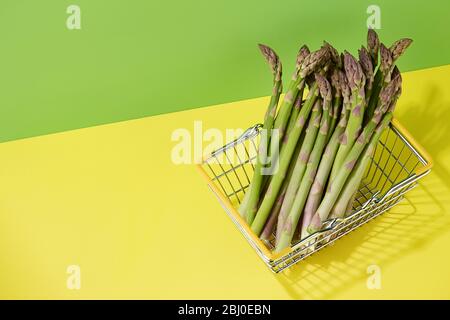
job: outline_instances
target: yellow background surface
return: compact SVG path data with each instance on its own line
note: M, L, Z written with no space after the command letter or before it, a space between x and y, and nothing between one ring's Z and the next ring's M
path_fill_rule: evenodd
M450 131L447 124L450 118L450 65L405 74L403 95L395 115L434 158L435 163L432 173L395 208L282 274L271 273L231 222L193 165L174 165L171 160L172 141L171 134L175 129L184 128L193 131L194 120L203 120L203 129L247 128L262 118L268 98L256 99L38 137L0 144L0 298L89 298L212 299L221 298L247 299L376 298L450 298ZM81 290L69 290L66 285L68 265L78 265L81 269ZM366 285L369 265L377 265L381 271L381 290L369 290Z

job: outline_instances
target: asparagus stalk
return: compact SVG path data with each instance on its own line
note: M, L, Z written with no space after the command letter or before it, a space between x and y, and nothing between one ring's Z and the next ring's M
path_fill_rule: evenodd
M355 202L357 194L357 190L352 196L345 210L345 215L346 217L350 215L352 213L353 207L353 203Z
M337 152L339 144L338 143L339 138L345 130L345 120L341 119L340 123L336 129L326 147L323 155L320 164L305 205L301 229L301 237L302 239L308 236L307 227L309 226L310 222L320 203L333 162L335 156Z
M277 173L273 175L266 194L256 214L256 216L250 228L259 236L263 228L281 187L283 181L297 143L302 132L306 121L317 97L317 85L313 85L311 89L312 94L301 109L297 117L296 125L291 131L289 140L282 149L279 158L279 165ZM304 60L300 69L299 76L303 79L311 73L321 68L328 59L329 57L329 51L325 48L321 48L320 50L310 53Z
M341 90L344 96L344 105L341 111L341 117L339 122L331 137L331 138L326 147L323 155L315 178L307 199L305 206L301 229L301 238L304 238L309 235L306 228L309 226L310 222L320 203L336 154L339 147L339 142L346 128L349 114L349 110L346 106L349 102L349 91L345 76L340 72L339 83L341 87Z
M322 110L320 99L318 99L315 104L311 115L304 140L301 146L300 152L295 162L295 165L292 176L289 182L283 202L281 207L277 225L277 236L279 235L284 224L285 219L288 215L291 209L298 189L307 165L311 151L312 151L321 122Z
M344 64L346 76L352 93L352 100L351 111L347 126L343 135L341 141L331 172L330 181L332 181L337 175L345 159L352 147L359 134L361 127L364 114L364 109L365 105L364 101L365 97L364 87L365 83L365 78L361 66L352 55L345 51L344 58Z
M293 106L289 120L287 127L286 132L283 137L283 142L284 144L288 140L290 131L292 131L292 129L295 125L295 122L299 112L300 112L301 106L303 101L303 97L304 87L299 91Z
M295 125L296 119L300 110L302 102L303 95L305 84L305 80L299 80L299 71L303 62L307 56L310 52L307 46L305 45L301 47L297 56L296 66L296 70L292 79L290 86L297 85L297 89L291 92L296 95L293 107L287 104L283 104L277 116L275 121L274 128L279 130L279 142L283 142L279 145L281 149L288 139L290 133ZM278 160L279 153L272 155L271 160L272 163L276 163ZM271 177L273 173L269 173L265 179L265 183L270 183ZM285 129L285 121L287 120L286 115L289 119L286 130ZM273 165L272 168L276 168Z
M244 195L243 199L240 205L239 204L238 212L241 216L242 217L245 219L246 211L247 213L248 204L251 192L252 185L250 182L250 184L247 189L247 190Z
M288 185L293 173L295 165L295 162L291 162L289 166L287 177L284 181L279 194L270 215L264 228L261 235L261 239L266 240L270 240L271 235L273 231L275 224L277 223L279 214L281 207ZM293 157L295 159L300 152L301 144L297 144Z
M374 134L371 138L369 143L366 147L362 157L356 166L355 170L351 174L348 181L346 182L345 186L332 210L331 217L334 218L339 218L348 213L348 207L352 204L353 200L352 200L357 192L369 163L372 157L381 135L386 126L382 123L378 125L378 126ZM388 112L392 114L401 91L401 87L399 86L396 94L389 107ZM396 68L392 75L399 79L396 82L398 86L401 81L400 74Z
M308 233L313 233L319 231L322 227L323 222L327 219L347 179L354 168L355 165L359 156L362 152L367 141L373 133L375 128L373 126L374 122L371 121L366 128L370 130L364 130L357 142L350 153L347 157L343 168L337 177L332 181L331 188L327 192L318 209L315 215L314 215L308 228ZM392 119L392 113L387 113L383 118L381 123L384 129Z
M290 135L290 139L289 140L282 149L279 158L279 163L278 172L272 176L268 189L264 197L253 222L251 228L255 234L259 235L262 229L265 224L285 177L286 171L289 164L298 139L308 116L317 97L317 91L315 87L308 100L307 99L297 118L297 124L293 129Z
M273 49L267 46L260 44L259 47L264 57L270 66L274 77L273 84L273 91L265 117L263 128L263 135L258 150L257 159L253 176L249 199L247 203L248 208L243 208L245 213L244 216L246 220L249 224L253 221L257 208L260 195L263 178L262 173L263 167L267 162L267 152L270 141L271 131L273 127L277 106L282 89L282 82L281 78L282 74L282 67L280 59Z
M389 107L396 93L399 89L401 84L401 78L397 75L382 91L380 94L380 102L379 106L375 111L374 115L371 120L366 126L358 138L344 162L344 164L335 179L333 179L329 185L328 189L308 228L308 233L313 233L321 229L323 221L327 219L347 179L354 168L360 155L369 141L380 121L382 121L383 126L387 126L392 118L392 112Z
M289 246L291 242L306 201L309 191L314 180L315 176L326 142L326 138L329 130L330 120L332 114L331 105L332 97L330 85L326 78L320 75L316 75L316 81L320 89L320 93L323 99L323 116L321 120L320 130L315 142L313 150L309 159L305 173L297 192L295 200L287 218L284 222L276 246L276 251L278 252Z
M277 223L282 203L284 199L288 183L286 182L289 180L285 180L281 188L280 193L277 198L271 212L266 224L265 225L260 237L263 240L269 241L276 223Z
M298 95L292 111L291 116L286 133L283 138L283 140L280 147L282 149L283 147L287 142L290 132L295 125L296 118L301 108L301 106L304 101L302 100L303 92L301 94L299 91L299 95ZM273 172L268 175L263 178L265 178L264 185L264 195L273 175ZM272 155L271 160L272 163L276 163L277 160L278 162L279 153ZM301 145L304 139L305 134L304 130L300 136L299 140L298 141L298 145ZM271 167L275 170L276 166ZM294 156L295 160L296 156Z
M336 127L337 121L341 110L340 109L342 105L342 93L341 86L339 78L340 70L336 68L333 71L331 78L331 83L333 90L334 94L333 105L333 111L331 120L330 124L330 128L329 132L327 136L327 142L329 141Z
M303 95L303 89L299 93L295 101L293 109L291 113L291 116L286 133L283 138L282 144L278 148L282 148L284 143L288 138L289 134L294 124L295 126L295 119L301 107L302 101L302 99L298 96ZM260 201L262 197L263 198L266 191L270 183L273 172L269 172L269 173L263 176L263 192L260 193ZM272 155L271 156L270 160L272 164L276 164L278 160L279 152ZM300 144L303 138L302 136L298 139ZM276 166L272 166L272 171L277 169Z
M363 155L363 159L359 161L355 169L351 175L333 208L330 216L333 218L337 218L342 217L350 212L352 207L352 204L367 168L368 164L372 157L382 132L378 129L372 138ZM397 101L401 93L401 87L399 86L397 93L390 105L389 111L393 112ZM401 76L397 67L395 67L391 75L396 78L399 77L398 82L401 82Z
M339 95L334 98L332 110L332 116L330 122L330 129L326 138L327 143L329 141L336 127L338 122L338 118L341 110L342 104L342 97Z
M378 133L381 130L376 130L377 133L373 135L370 142L366 147L361 160L360 158L353 172L352 172L341 193L340 194L338 199L331 212L330 217L333 218L341 218L347 213L347 209L351 201L351 199L356 193L359 187L364 175L366 169L368 164L371 159L377 143L382 132Z

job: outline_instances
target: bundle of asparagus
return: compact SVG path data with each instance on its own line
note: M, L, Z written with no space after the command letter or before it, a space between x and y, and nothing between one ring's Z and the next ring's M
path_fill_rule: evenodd
M367 48L362 46L358 53L358 59L346 51L341 54L327 42L318 50L311 53L306 45L301 47L297 56L295 70L284 97L280 102L282 87L282 66L278 55L269 46L259 45L261 52L270 66L273 74L273 91L264 121L262 138L260 143L252 182L238 211L257 235L267 241L276 230L276 252L280 251L289 246L295 237L301 239L320 230L327 219L346 216L350 212L354 198L381 134L391 121L396 104L401 92L401 75L395 64L411 43L411 39L399 39L388 49L380 40L374 30L368 29ZM274 144L279 146L279 153L269 152ZM271 172L263 169L277 168Z

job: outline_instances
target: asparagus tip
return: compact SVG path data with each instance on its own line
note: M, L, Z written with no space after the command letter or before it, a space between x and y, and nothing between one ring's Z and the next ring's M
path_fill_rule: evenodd
M324 41L324 43L323 47L324 47L329 51L330 55L330 57L333 63L340 67L341 65L341 61L340 56L338 52L331 44L326 41Z
M352 56L349 52L345 51L344 54L344 67L349 86L350 86L351 90L356 90L364 85L365 79L361 65L358 62L353 55Z
M366 75L366 77L372 76L373 74L373 64L368 51L363 45L359 51L358 50L359 56L359 61L362 67L364 72Z
M383 73L386 82L389 81L390 71L392 67L394 61L393 60L393 56L390 50L382 43L380 45L380 53L381 59L380 68Z
M315 74L315 78L318 86L321 97L325 100L331 101L332 97L331 92L331 86L329 82L323 75L319 74Z
M342 89L341 91L342 86L340 82L339 69L335 68L332 73L331 78L331 84L334 90L335 90L335 95L340 97Z
M408 38L405 38L395 41L389 49L392 54L393 60L396 61L406 50L411 44L413 41L413 40Z
M318 50L313 52L306 56L301 66L300 75L303 78L317 70L323 66L327 61L329 57L329 51L326 47L322 47L322 48Z
M281 62L278 56L273 49L266 45L262 44L258 44L258 46L261 52L266 60L269 64L274 74L277 73L281 74Z
M349 85L348 87L348 82L345 74L343 71L339 70L339 77L340 81L339 81L341 86L341 90L343 98L343 102L347 105L350 101L350 94L351 96Z
M305 59L310 53L310 51L307 45L303 45L299 50L298 54L297 55L296 68L299 69L300 69L302 64Z
M380 45L380 43L378 35L375 30L374 30L370 28L368 29L367 40L367 44L368 50L372 59L372 62L375 67L378 63L378 53Z

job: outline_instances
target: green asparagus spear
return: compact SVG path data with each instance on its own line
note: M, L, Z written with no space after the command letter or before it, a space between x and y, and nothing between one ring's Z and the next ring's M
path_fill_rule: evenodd
M323 222L327 219L347 179L354 168L355 165L359 156L362 152L368 140L373 133L377 125L373 126L374 122L371 121L365 128L361 135L361 139L358 139L345 161L344 166L332 183L326 193L315 215L314 215L308 228L308 233L313 233L319 231L322 227ZM383 118L381 123L383 127L386 127L392 119L392 113L387 113Z
M337 125L339 116L341 112L342 104L342 96L339 95L334 97L332 109L332 117L330 121L330 129L326 140L329 141Z
M278 102L282 89L282 82L281 78L282 74L282 66L278 56L270 47L260 44L259 47L264 57L269 64L271 68L274 78L273 90L271 98L265 117L263 128L263 133L258 150L257 159L253 176L249 199L247 205L248 207L244 216L249 225L252 222L257 209L262 182L262 173L263 167L267 162L267 153L276 112Z
M276 200L266 224L265 225L260 237L263 240L269 241L271 237L274 228L279 218L279 214L281 207L282 203L284 199L288 183L288 182L287 178L283 183L280 192Z
M345 210L345 214L344 216L346 217L352 214L353 206L354 203L356 199L357 195L358 192L355 192L351 198Z
M341 91L344 96L344 105L341 114L340 120L329 141L326 147L323 155L315 178L307 199L305 206L301 229L301 237L302 239L309 235L306 228L309 226L310 222L320 203L337 151L339 146L339 142L346 128L349 115L349 110L346 106L349 102L349 90L345 76L342 72L340 72L339 83L341 86Z
M284 224L285 219L288 215L292 207L298 188L300 184L309 159L310 154L313 148L320 125L322 114L322 108L320 99L318 99L315 104L312 111L311 117L310 117L304 140L301 146L300 152L295 162L295 165L292 176L289 182L283 202L281 207L277 225L277 235L279 235Z
M282 184L285 177L286 171L291 159L293 151L296 145L307 118L317 97L317 89L313 88L313 90L306 101L297 118L297 124L291 132L289 141L286 143L279 156L279 164L278 171L273 175L269 186L256 215L255 219L251 225L252 230L258 235L260 234L262 229L265 224L271 209L277 197Z
M271 209L277 197L283 181L297 143L302 132L306 121L317 97L317 86L313 85L310 92L309 99L306 100L297 117L296 125L292 130L290 134L289 140L283 147L279 156L279 167L277 172L273 175L267 192L262 201L251 227L255 234L260 235L261 231L265 224ZM325 48L321 48L320 50L313 52L306 57L301 66L299 74L301 78L304 78L311 73L321 68L329 59L329 51Z
M246 213L248 208L248 204L251 192L252 184L250 184L247 189L245 193L242 201L240 205L239 204L238 212L242 218L243 217L245 220Z
M337 121L339 116L341 112L342 102L342 96L340 80L339 81L340 75L339 77L340 70L336 68L333 71L331 78L331 83L333 90L334 94L333 103L333 108L332 106L333 111L331 120L329 133L327 137L327 142L329 141L336 127Z
M261 239L266 240L270 240L273 230L278 220L278 218L281 207L288 185L293 173L295 165L295 162L291 162L288 169L287 178L283 182L280 192L274 205L271 212L266 224L265 225L261 235ZM301 144L297 144L296 148L294 152L293 156L294 160L300 152Z
M282 140L283 144L287 142L289 138L289 135L295 125L296 119L302 105L303 100L304 88L304 84L302 84L295 101L293 106L289 120L287 127L286 132L283 136Z
M358 165L357 163L355 170L351 174L349 179L346 183L337 201L332 210L330 217L333 218L337 218L342 217L347 214L349 210L348 207L351 206L362 180L377 144L381 134L378 130L372 137L370 142L363 153L362 160L358 160ZM392 102L390 108L389 106L389 111L392 112L399 97L401 92L401 87L399 87L397 93ZM392 73L392 77L399 77L401 83L401 78L400 73L396 66Z
M337 153L333 165L330 178L331 182L336 177L342 164L358 136L361 129L365 106L365 91L364 93L365 78L361 66L352 55L345 51L344 58L344 65L349 87L350 87L351 91L352 102L350 116Z
M369 141L380 121L382 121L383 126L387 126L392 118L392 111L390 107L392 102L400 87L401 83L401 78L397 75L382 91L380 94L380 101L379 106L375 111L374 115L369 123L367 124L355 143L345 160L343 165L338 174L330 183L326 193L308 228L308 233L313 233L321 229L323 221L327 219L347 179L354 168L360 155Z
M389 49L389 50L392 54L392 56L394 63L396 62L401 55L403 55L406 50L412 43L412 39L407 38L403 38L399 40L398 40L393 43Z
M320 130L315 142L313 150L309 159L305 173L297 192L294 202L289 214L285 220L281 229L281 233L276 244L276 252L278 252L289 246L291 242L306 201L309 191L314 180L315 176L326 142L326 138L329 130L330 120L332 114L331 105L332 100L331 87L326 78L320 75L316 75L316 81L320 89L320 93L323 99L323 116L321 121Z
M387 125L379 124L369 143L366 147L362 158L358 162L355 169L351 174L348 181L346 182L345 186L332 210L331 217L336 218L343 217L348 211L348 207L353 198L356 193L366 171L368 165L372 157L381 135ZM392 114L396 103L401 93L401 88L399 87L395 96L389 107L388 113ZM400 77L399 73L393 71L393 75Z
M344 187L339 196L331 212L330 217L333 218L338 218L342 217L347 213L347 209L352 198L357 191L360 185L364 175L366 168L370 161L381 134L381 131L380 134L374 134L371 139L369 143L366 147L362 155L362 159L359 159L357 164L355 168L346 182Z
M275 120L274 128L278 130L279 136L279 146L281 149L288 139L290 132L295 125L296 118L300 110L303 99L303 95L305 84L305 80L297 81L301 66L306 57L310 52L307 46L305 45L301 47L297 56L296 66L296 70L290 85L297 85L297 90L291 91L297 95L294 102L293 106L283 103L277 116ZM269 172L266 176L263 177L264 185L267 187L270 182L272 175L273 174ZM271 155L271 163L275 164L278 160L279 153ZM286 130L284 121L286 116L288 116L289 120ZM271 167L275 169L276 165ZM260 192L260 199L262 194ZM290 117L288 113L290 112ZM286 132L283 134L284 130Z

